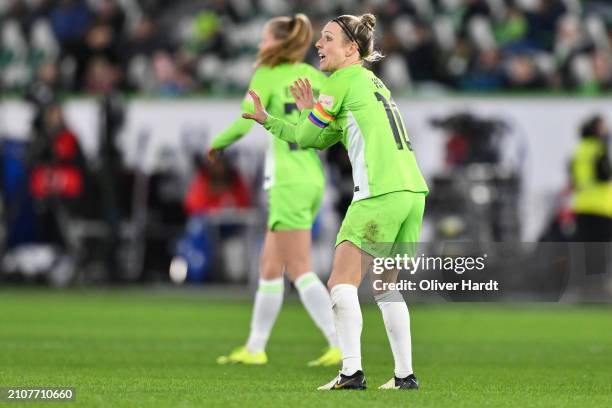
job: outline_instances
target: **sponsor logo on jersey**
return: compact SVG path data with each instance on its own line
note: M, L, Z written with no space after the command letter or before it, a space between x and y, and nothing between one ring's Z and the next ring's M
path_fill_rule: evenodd
M319 102L323 107L329 109L327 110L332 110L333 106L334 100L333 96L323 94L319 94Z

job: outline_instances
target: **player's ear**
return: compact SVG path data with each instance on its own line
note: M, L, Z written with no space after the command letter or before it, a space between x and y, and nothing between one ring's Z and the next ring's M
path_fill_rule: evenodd
M345 57L349 57L353 55L356 52L358 52L358 48L355 42L353 42L355 41L351 42L346 52L345 53Z

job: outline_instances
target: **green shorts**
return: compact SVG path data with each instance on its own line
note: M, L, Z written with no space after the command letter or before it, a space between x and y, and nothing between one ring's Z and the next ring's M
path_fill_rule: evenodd
M272 231L293 230L307 230L311 229L321 203L324 187L315 185L305 184L282 186L273 186L268 191L268 229Z
M365 199L351 203L342 224L336 240L336 246L345 241L349 241L366 252L374 256L389 256L393 248L397 248L398 244L408 244L412 249L418 244L425 204L425 193L417 193L409 191L399 191Z

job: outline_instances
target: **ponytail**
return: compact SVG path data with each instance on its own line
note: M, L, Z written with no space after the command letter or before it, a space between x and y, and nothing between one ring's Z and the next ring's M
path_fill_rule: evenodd
M306 15L299 13L292 17L278 17L271 20L266 24L266 29L271 30L272 35L280 42L274 46L259 52L255 65L258 67L263 65L272 67L283 63L295 63L302 62L311 44L313 35L312 25Z

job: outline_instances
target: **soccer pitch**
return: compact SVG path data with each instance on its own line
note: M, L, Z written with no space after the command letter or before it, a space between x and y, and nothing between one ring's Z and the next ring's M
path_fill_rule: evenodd
M244 342L249 325L251 301L222 299L195 291L123 290L101 291L0 290L0 387L75 387L76 402L53 403L52 406L123 407L280 406L299 407L352 406L476 407L559 406L612 407L612 309L608 306L570 306L554 304L521 306L452 303L411 306L415 369L422 388L415 392L383 391L375 389L393 375L392 358L379 311L373 304L364 305L363 361L369 389L361 392L340 391L322 392L314 389L336 376L337 368L306 368L306 362L320 354L325 342L294 295L286 300L268 347L269 365L260 367L220 366L214 362L217 356Z

